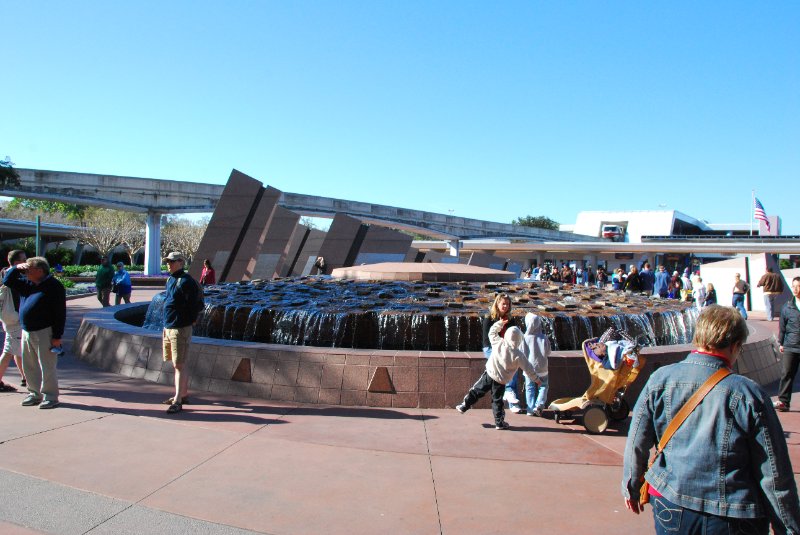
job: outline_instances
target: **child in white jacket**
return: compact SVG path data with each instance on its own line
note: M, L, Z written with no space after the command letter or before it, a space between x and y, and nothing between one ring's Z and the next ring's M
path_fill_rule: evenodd
M499 337L499 332L503 327L507 320L500 320L491 327L489 334L492 349L490 357L487 359L485 371L465 396L463 402L456 407L460 413L464 413L491 389L492 397L492 407L496 429L503 430L510 427L504 418L503 396L506 384L510 381L518 369L522 368L526 376L536 383L540 382L533 367L528 361L522 351L523 339L522 331L517 327L511 327L507 329L503 338Z
M550 343L542 328L542 318L532 313L527 313L525 319L526 330L524 335L523 352L526 358L533 368L540 381L533 381L526 376L525 392L528 416L542 416L542 412L546 402L548 390L548 358L551 352Z

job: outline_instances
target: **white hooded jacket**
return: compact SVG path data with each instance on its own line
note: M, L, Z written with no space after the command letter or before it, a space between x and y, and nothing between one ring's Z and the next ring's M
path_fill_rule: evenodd
M532 313L527 313L525 317L526 330L524 336L523 351L527 360L533 367L536 373L540 377L546 377L548 374L548 358L551 352L551 346L549 340L543 331L541 317Z
M489 333L489 338L492 348L491 354L486 364L486 373L495 381L502 384L510 382L517 370L521 368L528 377L535 381L539 379L533 367L526 358L522 350L523 340L522 331L517 327L508 327L503 338L498 335L503 326L503 320L493 323Z

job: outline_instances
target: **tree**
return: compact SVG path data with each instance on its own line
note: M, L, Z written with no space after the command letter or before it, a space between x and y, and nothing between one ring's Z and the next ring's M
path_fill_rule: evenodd
M122 222L124 226L120 228L121 240L122 245L125 247L129 257L131 266L134 264L134 256L137 251L146 245L146 224L144 214L131 213L125 212L126 216Z
M94 247L103 257L107 257L113 249L125 241L125 229L130 226L129 220L136 214L114 210L93 208L87 210L85 218L85 226L76 227L70 236L82 243Z
M317 229L319 228L317 224L311 218L303 216L299 220L299 224L303 225L311 229Z
M13 163L7 155L4 160L0 160L0 185L7 186L20 186L19 175L13 167Z
M172 217L167 219L162 225L161 234L161 247L162 257L167 255L170 251L179 251L183 253L187 260L187 265L191 263L208 226L209 218L204 218L198 221L193 221L184 218Z
M88 207L79 205L52 201L48 201L33 199L14 198L8 204L8 209L20 209L43 213L50 215L61 214L69 220L79 221L82 225L85 219Z
M559 230L559 223L545 216L531 216L530 215L523 217L519 217L512 222L513 225L540 228L552 230Z

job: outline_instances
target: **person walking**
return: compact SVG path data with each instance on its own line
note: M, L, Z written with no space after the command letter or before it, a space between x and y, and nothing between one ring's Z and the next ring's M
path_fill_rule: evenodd
M700 278L698 275L693 283L692 298L694 299L695 305L699 312L706 304L707 291L705 286L703 285L701 276Z
M642 291L641 279L639 274L638 269L635 265L631 265L629 272L625 279L624 288L625 292L638 293Z
M539 380L539 384L526 374L525 378L525 391L528 416L542 417L548 393L548 359L551 352L551 345L543 330L542 317L528 312L525 317L525 332L523 336L523 352L528 362L532 365Z
M204 259L202 273L201 271L200 284L203 286L212 285L216 284L216 278L215 271L212 266L209 259Z
M14 387L3 382L3 378L12 358L21 375L20 386L24 388L27 386L22 364L21 335L22 328L19 322L19 314L20 296L18 292L3 284L0 288L0 321L5 334L4 344L0 358L0 392L17 391ZM21 250L13 250L8 253L7 259L10 267L26 261L26 253ZM9 267L0 270L0 281L4 278Z
M110 297L114 275L114 269L110 264L108 258L101 258L101 264L97 271L95 281L95 285L97 292L97 297L102 307L110 307Z
M784 289L784 285L782 276L773 272L772 267L767 267L766 272L757 283L757 287L763 287L765 308L767 321L774 321L774 316L775 302L782 293Z
M655 279L655 275L652 270L649 262L645 262L643 269L639 272L639 276L641 285L641 291L646 293L648 295L654 294Z
M511 301L509 295L505 293L497 294L488 314L482 318L482 331L483 333L482 344L484 355L488 360L491 356L492 350L490 331L493 325L499 320L503 320L504 322L498 336L503 337L505 333L506 328L512 326L511 319ZM516 372L511 379L504 382L504 390L503 399L507 401L509 405L509 410L514 413L518 413L522 412L517 391L518 382Z
M774 402L774 407L779 411L784 412L789 411L794 381L800 361L800 277L795 277L792 281L791 289L793 296L783 307L781 311L778 340L779 346L779 351L782 355L782 375L780 381L778 400Z
M748 317L747 312L744 305L746 293L750 290L749 284L745 281L741 280L741 274L736 272L734 276L735 282L733 289L732 304L741 314L745 321Z
M707 285L706 298L705 296L704 306L708 306L713 304L717 304L717 298L715 289L713 283L708 283Z
M116 265L117 271L114 275L112 281L112 290L115 294L115 306L120 304L124 299L124 302L129 304L131 300L132 285L129 273L124 268L124 263L119 261Z
M657 295L662 298L667 298L670 290L670 275L666 270L664 265L659 265L657 269L658 269L654 276L653 295Z
M174 379L175 389L174 397L167 399L164 403L169 405L166 413L173 414L180 412L187 401L189 376L186 367L193 326L203 308L203 296L201 287L185 270L185 257L179 252L172 252L164 258L171 276L167 279L164 303L164 327L162 335L163 360L172 362L175 373Z
M682 285L680 291L680 299L683 301L691 301L693 286L690 275L690 271L689 268L685 268L681 280Z
M44 257L34 257L9 269L2 282L21 295L19 311L19 319L22 327L21 346L23 367L29 394L22 402L23 406L39 405L39 409L52 409L59 405L59 389L57 375L57 357L61 352L61 340L64 330L66 318L66 292L62 284L50 274L50 266Z
M634 407L624 452L622 492L626 508L637 515L642 509L641 491L643 486L652 506L656 534L769 533L770 523L775 533L800 533L800 503L784 431L769 396L754 381L730 371L740 354L748 335L747 321L734 308L713 305L704 309L697 320L693 342L696 348L681 362L661 367L652 373ZM710 388L700 403L689 412L684 424L672 432L670 424L700 387ZM648 468L649 452L657 443L659 451Z

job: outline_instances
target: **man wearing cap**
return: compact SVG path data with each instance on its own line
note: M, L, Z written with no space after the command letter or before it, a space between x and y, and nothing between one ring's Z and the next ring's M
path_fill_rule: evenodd
M34 257L18 264L6 272L3 283L20 294L19 318L22 329L21 343L23 368L27 382L28 395L20 404L24 406L39 405L39 409L52 409L59 405L59 390L56 372L57 355L61 353L61 339L64 331L66 316L66 292L62 284L50 275L50 266L44 257Z
M197 282L184 270L185 259L181 252L172 252L164 259L171 276L167 279L164 303L164 328L162 336L164 361L172 361L175 372L175 396L163 402L170 405L166 413L171 414L181 412L183 403L187 403L188 381L188 370L185 369L192 332L192 328L202 307L202 292Z

